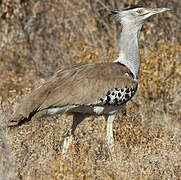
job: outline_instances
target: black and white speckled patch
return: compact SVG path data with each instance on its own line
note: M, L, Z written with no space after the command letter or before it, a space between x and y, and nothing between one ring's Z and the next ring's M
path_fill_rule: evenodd
M134 95L137 89L137 88L130 87L132 88L130 88L127 87L123 88L116 88L112 91L108 91L106 96L102 98L100 98L100 100L96 103L103 105L111 105L118 106L123 104L130 100Z

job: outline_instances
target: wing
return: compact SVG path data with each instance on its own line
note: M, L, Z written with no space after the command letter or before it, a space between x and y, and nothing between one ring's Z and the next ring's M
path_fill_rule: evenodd
M38 88L33 91L30 95L28 95L16 109L10 120L9 125L14 126L18 124L24 119L28 118L35 113L42 110L47 109L51 107L63 107L63 106L76 104L77 105L85 105L96 104L103 105L107 104L120 105L132 98L137 88L137 81L134 80L132 74L129 69L122 65L118 63L97 63L93 64L74 64L67 66L63 69L57 72L53 77Z
M55 107L59 106L60 107L68 105L77 104L81 105L96 104L110 104L119 105L126 102L133 96L136 91L137 87L137 81L134 80L132 74L128 68L118 63L97 63L93 64L79 64L68 67L56 73L54 77L49 81L49 92L50 92L48 96L38 109L41 110L51 107Z

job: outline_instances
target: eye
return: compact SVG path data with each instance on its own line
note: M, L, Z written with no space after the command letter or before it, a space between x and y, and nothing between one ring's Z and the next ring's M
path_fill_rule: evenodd
M142 14L143 10L139 9L137 11L138 14Z

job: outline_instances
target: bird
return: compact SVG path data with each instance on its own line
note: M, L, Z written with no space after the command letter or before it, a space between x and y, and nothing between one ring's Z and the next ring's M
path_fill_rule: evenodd
M64 113L73 115L73 119L71 132L67 132L63 145L62 152L66 153L72 141L76 128L86 117L91 115L98 116L104 116L107 123L107 133L106 138L108 147L111 153L115 153L113 131L113 123L119 111L125 109L127 103L135 94L137 90L140 67L140 54L138 42L138 35L146 19L155 14L170 10L169 8L151 8L135 7L119 10L115 10L111 11L111 15L118 23L122 24L122 29L119 41L119 48L120 50L118 58L112 62L94 63L76 63L68 65L58 71L48 80L28 95L23 100L16 108L9 121L9 127L21 125L24 120L31 119L32 116L39 113L45 115L63 114Z

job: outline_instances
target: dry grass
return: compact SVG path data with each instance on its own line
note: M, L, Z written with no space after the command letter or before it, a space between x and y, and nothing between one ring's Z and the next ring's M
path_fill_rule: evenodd
M139 2L127 1L120 2L115 0L110 2L104 1L63 1L64 3L55 0L49 1L19 1L20 4L8 0L3 2L0 14L2 20L0 35L0 69L1 73L0 92L1 113L0 118L0 179L127 179L179 179L181 175L181 92L181 64L180 60L181 56L180 33L180 1L144 1L150 7L169 7L175 10L153 18L146 23L140 37L140 44L142 60L139 88L137 94L128 104L126 117L119 116L115 121L114 128L116 151L114 160L110 155L105 141L106 123L102 117L91 117L82 122L78 128L69 152L65 158L61 156L62 143L67 129L71 126L71 117L57 115L53 117L41 118L35 118L19 127L10 129L6 127L8 115L12 113L14 105L18 102L35 87L63 65L70 63L72 59L77 62L94 62L111 61L117 57L118 51L116 41L120 28L108 18L108 10L121 8L127 4L133 4Z
M15 170L14 165L15 167L15 160L14 156L12 152L12 148L11 144L12 142L8 133L8 131L6 125L6 114L2 112L0 112L0 123L1 121L0 130L0 179L8 180L9 179L16 176Z

